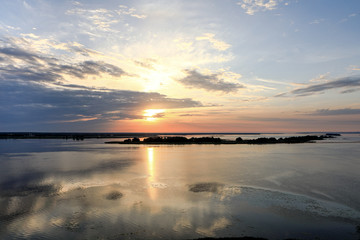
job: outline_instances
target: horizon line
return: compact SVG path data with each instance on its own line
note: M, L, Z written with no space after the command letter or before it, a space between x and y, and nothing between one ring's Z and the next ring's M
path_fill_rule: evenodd
M342 133L346 134L346 133L350 134L353 133L357 134L358 132L360 135L360 131L305 131L283 132L93 132L83 131L85 132L79 131L0 131L0 134L163 134L167 135L172 134L176 135L181 134L193 135L196 134L291 134L296 133L296 134L319 133Z

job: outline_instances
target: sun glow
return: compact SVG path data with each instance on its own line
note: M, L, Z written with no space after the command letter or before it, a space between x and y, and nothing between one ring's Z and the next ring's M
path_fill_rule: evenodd
M154 121L159 118L163 116L165 111L164 109L147 109L143 111L145 112L144 113L143 115L146 121Z

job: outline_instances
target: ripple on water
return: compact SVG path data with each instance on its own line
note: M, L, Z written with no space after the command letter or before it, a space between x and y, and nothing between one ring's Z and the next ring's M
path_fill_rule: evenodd
M195 193L208 192L217 194L219 200L227 200L229 205L232 205L238 202L243 202L250 203L251 205L263 208L273 208L284 209L303 212L305 214L317 215L323 217L341 218L349 220L353 222L360 222L360 212L350 207L336 202L317 199L309 196L286 192L279 191L271 189L267 189L247 186L227 186L224 184L216 182L202 182L188 185L188 190Z

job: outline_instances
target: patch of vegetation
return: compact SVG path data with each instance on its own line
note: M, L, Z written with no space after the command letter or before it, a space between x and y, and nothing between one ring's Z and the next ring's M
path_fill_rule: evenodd
M116 141L106 142L104 143L117 144L115 143L122 144L269 144L288 143L286 144L311 142L313 141L322 140L326 138L333 138L336 136L330 135L323 135L319 136L313 135L309 135L305 136L299 136L280 138L277 139L273 137L268 138L262 137L256 139L252 139L244 140L240 137L234 141L211 137L188 138L180 136L170 137L160 137L158 136L145 138L142 142L139 138L127 139L123 141Z
M213 192L215 193L219 191L219 189L223 187L224 185L219 183L213 182L207 182L205 183L200 183L189 185L189 191L194 192Z
M116 191L113 191L111 192L106 195L106 199L111 200L115 200L119 199L124 195L120 192Z

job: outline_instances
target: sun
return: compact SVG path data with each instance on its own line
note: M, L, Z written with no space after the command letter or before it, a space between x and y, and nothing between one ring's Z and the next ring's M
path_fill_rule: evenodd
M154 121L160 117L162 117L165 111L164 109L147 109L143 111L145 112L144 113L143 115L146 121Z

